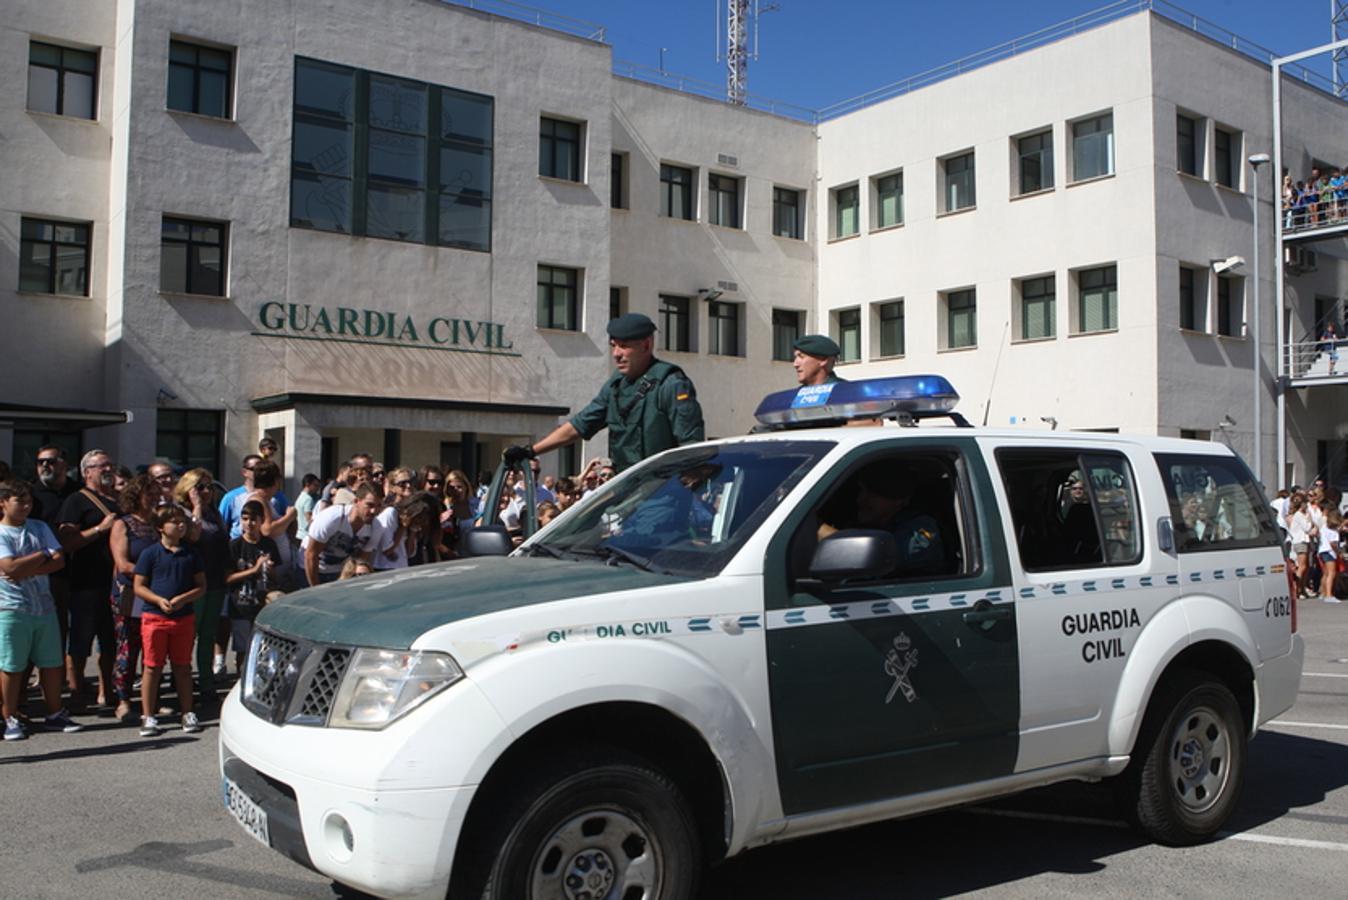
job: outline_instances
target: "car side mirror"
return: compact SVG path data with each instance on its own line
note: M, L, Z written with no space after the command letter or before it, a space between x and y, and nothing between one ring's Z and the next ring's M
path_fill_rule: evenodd
M838 582L851 579L879 578L892 572L898 567L898 547L893 535L883 530L850 529L835 533L823 539L816 548L808 572L808 577L823 582Z
M465 556L471 557L494 556L507 556L515 549L510 536L503 525L488 525L472 528L465 532L462 539L462 548Z

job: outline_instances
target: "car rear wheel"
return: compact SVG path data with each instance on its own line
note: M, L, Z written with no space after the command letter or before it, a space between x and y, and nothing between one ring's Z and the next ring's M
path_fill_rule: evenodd
M1235 809L1242 785L1247 751L1247 732L1238 702L1227 686L1209 676L1198 673L1187 673L1170 681L1153 702L1123 781L1125 812L1134 825L1149 837L1161 843L1180 846L1198 843L1214 837Z
M495 857L482 860L486 882L469 895L492 900L692 900L701 869L697 837L690 807L676 784L644 760L616 751L602 751L602 755L573 753L541 767L509 791L504 802L493 812L480 847Z

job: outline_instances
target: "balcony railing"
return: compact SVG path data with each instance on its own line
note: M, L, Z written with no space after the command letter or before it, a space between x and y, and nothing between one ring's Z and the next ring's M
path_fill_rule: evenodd
M1313 340L1288 344L1287 352L1288 377L1299 381L1319 379L1341 379L1348 375L1347 371L1332 358L1336 351L1341 364L1343 354L1348 353L1348 341L1342 340L1335 341Z

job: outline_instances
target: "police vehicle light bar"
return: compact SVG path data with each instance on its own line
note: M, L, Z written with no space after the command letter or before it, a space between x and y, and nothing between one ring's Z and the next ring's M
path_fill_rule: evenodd
M770 428L787 428L829 424L858 419L893 418L919 418L951 415L960 397L948 380L940 375L909 375L813 385L768 394L760 403L755 413L756 421Z

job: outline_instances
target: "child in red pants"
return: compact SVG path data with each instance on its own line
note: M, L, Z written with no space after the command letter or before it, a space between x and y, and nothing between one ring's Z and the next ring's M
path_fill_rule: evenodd
M134 590L146 606L140 623L145 668L142 681L142 736L150 737L162 733L156 716L160 678L166 660L171 666L182 713L182 727L185 732L198 732L201 727L192 709L193 691L191 664L195 630L193 604L206 590L204 568L200 555L182 544L188 528L188 514L178 506L167 506L155 512L154 521L161 538L160 543L146 549L140 556L135 567Z

